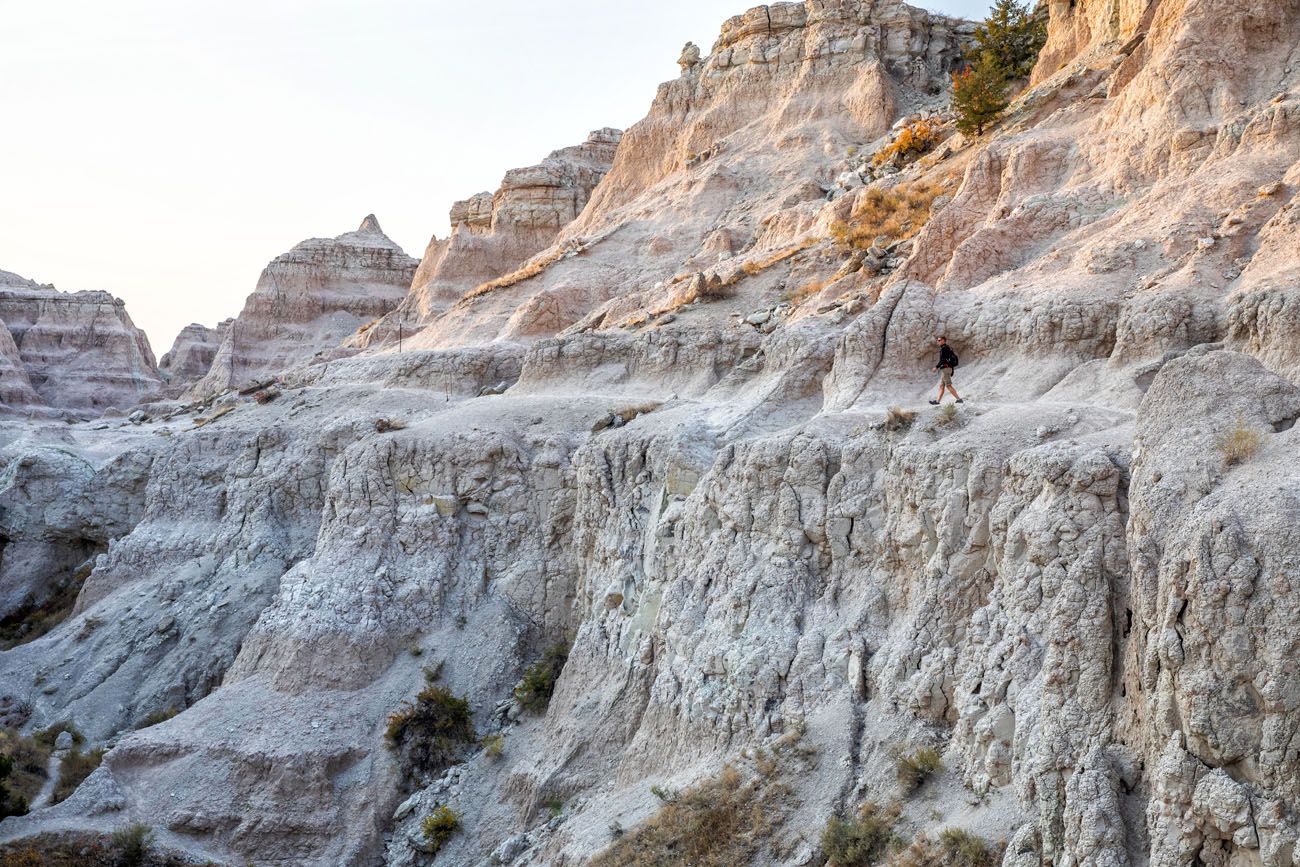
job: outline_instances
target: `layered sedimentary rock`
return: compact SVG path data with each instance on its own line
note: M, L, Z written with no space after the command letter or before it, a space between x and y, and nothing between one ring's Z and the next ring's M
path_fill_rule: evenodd
M608 177L597 189L582 216L504 285L463 299L431 324L418 345L451 346L495 338L529 340L556 333L604 307L629 312L669 302L673 277L714 268L744 252L769 253L802 224L810 223L832 180L842 169L845 151L881 137L901 113L940 100L948 72L960 57L970 25L900 3L841 2L760 6L727 21L708 56L689 44L680 59L681 77L661 85L647 117L626 132ZM784 225L772 224L778 212L802 204L807 208Z
M198 323L192 323L181 330L173 342L172 347L159 361L160 372L171 387L188 386L208 373L225 336L234 320L228 319L211 328Z
M122 301L103 291L64 292L0 270L0 356L0 398L6 408L46 407L95 414L108 407L128 407L155 393L162 383L147 337L133 324Z
M232 386L241 386L312 358L317 352L336 347L363 324L382 316L397 306L405 295L419 263L407 255L383 233L374 215L367 216L357 230L329 239L312 238L299 244L267 265L238 317L231 322L206 374L192 388L192 394L208 395Z
M450 212L451 234L443 241L433 236L411 284L411 291L395 311L361 331L351 342L359 346L374 346L395 341L400 327L408 337L442 313L460 297L519 268L528 259L551 244L560 232L582 213L594 189L609 170L622 135L620 130L605 128L591 132L584 143L554 151L538 165L508 171L496 193L483 192L453 205Z
M820 864L827 819L897 802L900 839L957 828L1004 848L1003 865L1294 865L1300 846L1300 701L1295 672L1299 487L1290 471L1300 409L1293 327L1300 153L1300 3L1222 1L1052 4L1052 31L1033 85L984 139L950 138L894 171L840 185L846 167L884 146L902 106L924 106L961 25L892 3L782 3L732 19L711 55L688 50L645 124L630 131L603 186L537 273L448 309L420 339L476 345L369 353L289 372L273 402L238 397L164 436L72 426L62 453L136 452L121 436L151 436L143 500L100 498L118 516L67 624L2 654L0 694L31 703L29 730L68 720L109 750L102 766L62 805L0 825L0 841L150 822L160 845L219 862L429 864L434 846L422 823L446 806L460 821L433 864L580 865L613 851L670 800L678 810L702 806L672 794L731 767L735 792L763 778L783 788L779 809L748 809L745 829L775 822L747 864ZM385 734L388 718L433 681L468 700L478 739L465 739L451 768L411 769ZM835 238L873 195L925 186L937 194L913 236L854 250ZM24 539L47 543L34 501L64 501L91 483L84 466L47 455L18 465L28 481L6 490ZM669 276L546 320L534 316L546 287L639 273ZM514 692L528 667L565 640L570 650L547 708L530 712ZM960 352L961 407L933 409L933 336L943 331ZM943 762L916 792L899 781L900 760L929 747ZM870 91L895 102L857 117L833 107ZM729 145L703 153L685 141L717 123ZM163 725L132 729L168 706L183 712ZM794 743L806 762L792 773L777 758ZM69 539L89 516L56 524ZM769 104L755 83L781 83Z

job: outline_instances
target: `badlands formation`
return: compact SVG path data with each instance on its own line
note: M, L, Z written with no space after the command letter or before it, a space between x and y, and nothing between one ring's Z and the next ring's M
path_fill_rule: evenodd
M57 295L6 276L4 404L82 407L113 386L146 401L129 422L17 414L4 425L0 569L8 625L41 600L70 596L66 619L39 635L18 630L0 654L0 714L23 734L66 722L107 753L67 798L0 823L0 846L13 853L149 825L155 851L195 863L313 865L824 864L827 823L874 802L904 843L960 828L1008 865L1295 865L1300 841L1300 485L1293 467L1300 414L1300 0L1050 0L1048 38L1031 79L993 130L976 139L949 133L947 81L974 27L891 0L810 0L760 7L728 20L708 54L689 44L643 120L621 136L606 130L453 209L454 231L415 265L368 220L357 233L303 244L271 264L243 312L220 336L195 330L168 357L169 388L213 362L180 399L144 394L162 378L113 299ZM965 404L954 412L931 409L935 333L956 345ZM97 309L94 365L60 363L75 304ZM875 159L918 117L948 136L919 160ZM407 734L430 708L455 722L421 747ZM558 663L568 651L548 703L531 700L541 660ZM899 768L934 751L928 774L900 780ZM882 208L898 217L854 244ZM419 332L395 346L396 324Z

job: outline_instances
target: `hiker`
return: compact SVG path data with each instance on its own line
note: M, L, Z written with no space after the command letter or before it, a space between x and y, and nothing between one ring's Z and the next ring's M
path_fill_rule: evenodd
M958 405L964 403L952 383L952 375L959 362L958 356L947 344L945 336L939 335L936 340L939 347L939 359L935 368L940 374L940 381L938 398L928 402L932 405L940 405L946 391L950 392Z

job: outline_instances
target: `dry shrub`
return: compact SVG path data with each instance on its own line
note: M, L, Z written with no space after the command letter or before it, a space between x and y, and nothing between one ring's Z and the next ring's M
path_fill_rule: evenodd
M842 248L865 250L873 246L876 238L882 236L890 243L913 237L929 219L931 206L940 191L938 186L927 182L917 181L888 189L870 187L857 199L848 221L835 221L830 230L832 240Z
M1233 429L1218 439L1218 448L1223 457L1223 461L1225 469L1244 463L1255 456L1263 442L1262 434L1257 430L1249 427L1242 419L1238 419Z
M887 146L879 151L873 159L873 165L880 166L896 160L902 162L920 156L932 149L938 141L938 133L936 128L929 120L921 119L904 126L895 139Z
M47 777L47 765L51 749L34 738L25 736L9 730L0 730L0 755L10 760L9 770L0 783L0 787L7 792L7 797L1 796L15 808L20 801L25 806L38 794Z
M899 815L898 807L881 808L872 802L862 806L856 816L844 817L834 816L828 822L820 837L821 846L828 859L828 867L869 867L880 862L889 851L900 847L901 841L893 830Z
M635 829L624 834L591 862L598 867L733 867L753 863L774 837L781 814L777 788L760 776L747 779L731 765L719 775L696 786L665 802L653 816Z
M890 432L895 432L908 429L914 422L917 416L917 412L910 410L906 410L899 406L895 406L888 409L886 413L885 426L886 430Z
M534 713L543 713L548 706L560 674L568 658L570 648L568 642L561 642L547 648L540 660L526 668L520 682L514 689L514 695L523 710Z
M942 759L937 751L931 748L923 748L910 755L899 756L897 767L897 778L905 793L911 793L920 787L929 777L943 769Z
M939 411L939 421L944 424L952 424L957 418L958 412L956 403L942 405Z
M471 300L511 286L536 276L564 257L569 250L562 246L543 253L527 261L518 270L480 285L463 295L461 301Z
M890 860L890 867L995 867L1002 862L1003 846L989 844L981 838L961 829L946 829L936 841L923 834L919 836L904 850Z

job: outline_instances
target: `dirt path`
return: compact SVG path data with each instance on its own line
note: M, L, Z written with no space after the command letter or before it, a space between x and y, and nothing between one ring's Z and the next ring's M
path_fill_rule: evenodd
M41 789L29 805L29 810L34 811L48 805L52 797L59 778L63 752L57 751L50 755L46 770L47 777Z

